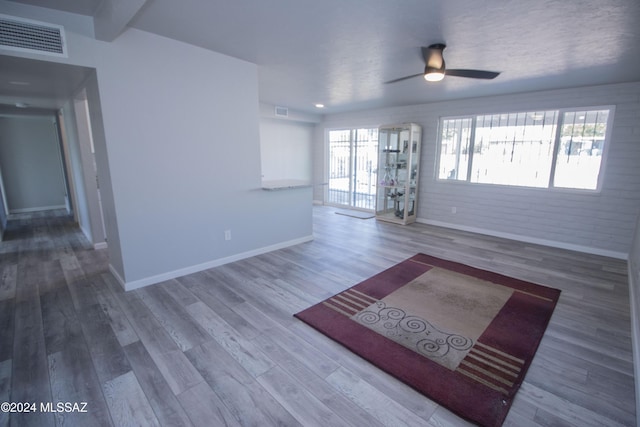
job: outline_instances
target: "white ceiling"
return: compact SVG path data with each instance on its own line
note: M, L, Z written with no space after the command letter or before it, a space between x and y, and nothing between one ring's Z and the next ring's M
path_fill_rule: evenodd
M259 64L260 101L314 113L328 113L379 107L415 104L441 100L640 80L640 1L636 0L324 0L243 0L213 1L191 0L148 0L128 25ZM393 84L384 84L389 80L421 72L424 68L419 47L439 42L448 44L444 54L448 68L471 68L502 72L496 80L484 81L448 76L440 83L427 83L420 77ZM18 2L92 16L104 0L81 1L67 0L12 0ZM325 111L315 110L314 103L326 104Z

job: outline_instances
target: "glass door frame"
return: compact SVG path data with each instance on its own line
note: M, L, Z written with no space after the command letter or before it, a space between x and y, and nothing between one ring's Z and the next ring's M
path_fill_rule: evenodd
M334 128L325 130L325 179L324 204L334 206L371 212L375 212L375 205L377 173L377 138L378 126L366 126L348 128ZM332 189L332 180L339 179L331 176L336 168L332 169L332 159L337 159L332 154L331 132L348 132L348 141L337 141L348 144L349 159L342 164L348 164L348 170L344 171L348 180L348 186L344 189ZM358 131L364 131L368 134L375 132L375 143L368 147L362 145L363 142L368 143L372 141L373 137L358 138ZM366 192L358 191L361 181L368 188ZM331 191L342 192L346 191L346 195L336 197ZM366 168L358 167L364 160ZM363 153L358 152L365 148ZM363 177L363 171L367 176Z

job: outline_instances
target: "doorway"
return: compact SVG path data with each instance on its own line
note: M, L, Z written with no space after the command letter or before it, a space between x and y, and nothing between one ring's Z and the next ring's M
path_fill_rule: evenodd
M338 206L368 211L374 211L375 204L377 168L378 128L356 128L353 129L330 130L328 134L328 184L325 196L325 203Z
M60 142L58 136L58 125L53 110L21 114L0 114L0 159L3 205L6 210L5 214L19 214L51 210L70 209L68 202L67 180L60 151Z

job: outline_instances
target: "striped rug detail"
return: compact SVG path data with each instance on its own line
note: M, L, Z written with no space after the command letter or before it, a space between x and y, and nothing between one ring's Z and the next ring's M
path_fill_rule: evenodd
M324 305L348 317L350 317L365 309L378 300L376 300L361 292L354 289L349 289L322 302Z
M492 389L507 395L522 371L525 361L482 343L477 342L460 364L456 371Z

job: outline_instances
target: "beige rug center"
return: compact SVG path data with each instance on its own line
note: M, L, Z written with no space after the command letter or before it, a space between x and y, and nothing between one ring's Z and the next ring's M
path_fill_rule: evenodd
M352 319L386 337L452 370L456 368L513 293L512 289L486 281L452 271L435 267L353 316Z

